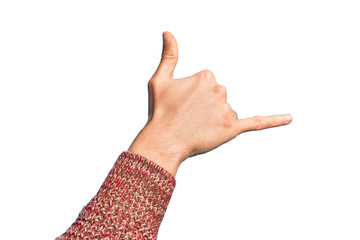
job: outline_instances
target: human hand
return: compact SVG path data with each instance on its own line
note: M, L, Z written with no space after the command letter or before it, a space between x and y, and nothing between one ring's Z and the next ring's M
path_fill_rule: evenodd
M178 48L176 40L170 32L163 32L163 50L160 64L148 83L149 103L149 115L148 122L135 139L128 151L139 154L153 161L175 176L179 166L186 158L207 152L234 138L245 131L259 130L289 124L292 120L291 115L257 116L238 120L236 113L227 102L226 88L218 84L213 73L208 70L203 70L189 77L173 79L173 73L178 60Z

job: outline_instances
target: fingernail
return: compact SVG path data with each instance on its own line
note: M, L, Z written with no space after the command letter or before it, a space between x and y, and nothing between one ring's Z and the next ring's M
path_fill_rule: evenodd
M287 115L283 115L284 120L287 122L293 121L292 120L292 115L290 114L285 114Z
M171 39L171 38L168 33L167 35L165 31L163 34L163 43L166 44L164 43L169 43Z

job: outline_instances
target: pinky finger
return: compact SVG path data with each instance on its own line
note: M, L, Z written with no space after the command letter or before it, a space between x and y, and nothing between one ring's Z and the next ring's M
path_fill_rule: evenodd
M292 120L292 116L290 114L287 114L283 115L279 115L261 116L257 116L249 118L241 119L237 120L237 124L238 134L248 131L259 130L285 125L289 124Z

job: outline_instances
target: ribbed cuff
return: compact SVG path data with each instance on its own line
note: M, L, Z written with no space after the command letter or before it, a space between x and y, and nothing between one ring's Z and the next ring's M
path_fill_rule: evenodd
M133 153L128 151L123 151L125 152L122 152L118 159L125 158L127 158L137 162L136 165L144 172L143 170L146 169L152 173L152 177L154 177L154 174L161 179L168 183L169 181L175 188L176 182L175 177L163 168L150 160L138 154Z

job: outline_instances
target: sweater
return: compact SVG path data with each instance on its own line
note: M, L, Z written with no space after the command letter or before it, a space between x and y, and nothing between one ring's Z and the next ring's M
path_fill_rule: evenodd
M95 239L120 240L138 239L142 240L149 239L155 240L161 223L175 187L176 182L174 177L168 172L160 166L140 155L126 151L120 155L101 186L97 193L85 207L84 206L73 224L60 236L55 240L76 239Z

